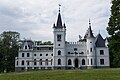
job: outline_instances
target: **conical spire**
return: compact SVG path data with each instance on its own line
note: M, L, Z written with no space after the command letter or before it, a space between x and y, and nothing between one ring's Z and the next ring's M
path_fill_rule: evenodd
M56 27L58 28L62 28L62 21L60 11L58 15L57 23Z
M84 37L85 38L94 38L94 36L92 32L90 18L89 20L89 27Z
M58 28L62 28L62 21L60 11L60 6L62 5L59 5L59 11L58 16L57 23L56 27Z

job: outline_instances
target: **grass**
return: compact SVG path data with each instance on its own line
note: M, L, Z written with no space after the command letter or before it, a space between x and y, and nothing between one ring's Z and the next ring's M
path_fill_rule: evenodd
M0 74L0 80L120 80L120 68L115 68L117 69L101 69L85 70L58 70L42 71L35 71L29 72L13 73L6 73Z

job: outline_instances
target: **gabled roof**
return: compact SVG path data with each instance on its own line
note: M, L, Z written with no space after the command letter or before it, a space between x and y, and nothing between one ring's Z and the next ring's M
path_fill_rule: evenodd
M101 35L100 33L96 36L95 43L96 47L105 47L105 41Z

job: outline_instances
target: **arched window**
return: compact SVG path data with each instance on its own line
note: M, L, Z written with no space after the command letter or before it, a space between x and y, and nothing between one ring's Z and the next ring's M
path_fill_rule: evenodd
M68 65L72 65L71 60L70 58L68 61Z
M58 65L61 65L61 59L58 59Z
M85 65L85 59L82 59L82 65Z
M59 49L58 54L59 55L61 55L61 51Z

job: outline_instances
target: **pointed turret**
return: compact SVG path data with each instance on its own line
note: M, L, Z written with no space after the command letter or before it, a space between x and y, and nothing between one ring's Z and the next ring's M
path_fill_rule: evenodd
M53 28L66 28L65 24L62 24L62 20L60 10L61 12L60 7L62 5L59 5L59 11L57 21L56 26L54 23Z
M60 11L58 15L57 23L56 27L58 28L62 28L62 21Z
M94 36L92 32L90 20L89 21L89 27L84 37L85 38L94 38Z

